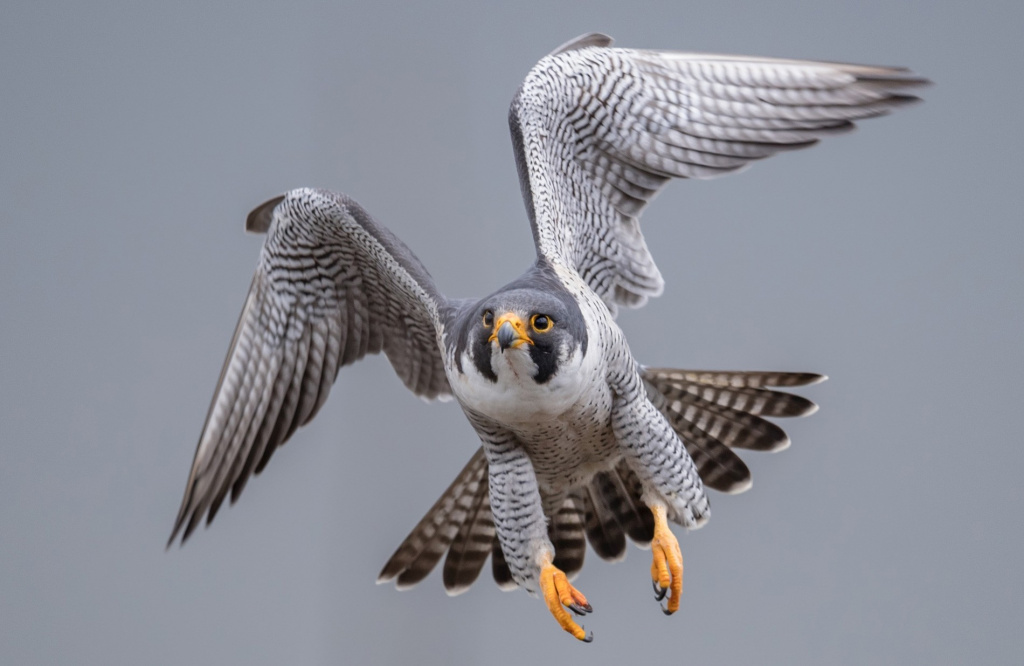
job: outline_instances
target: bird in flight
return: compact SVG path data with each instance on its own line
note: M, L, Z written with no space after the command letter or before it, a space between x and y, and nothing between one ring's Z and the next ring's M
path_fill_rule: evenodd
M561 627L582 641L593 638L570 616L592 612L585 596L569 581L582 567L587 540L602 559L620 559L628 538L651 549L653 591L668 615L679 609L684 561L669 523L696 529L710 517L706 488L737 493L750 486L750 472L733 449L780 450L790 443L782 429L764 418L809 415L817 406L804 398L775 389L809 385L825 378L811 373L696 371L646 367L635 359L615 318L618 307L638 307L663 291L663 281L638 226L641 211L670 179L719 177L779 152L811 146L822 137L851 130L854 121L879 116L918 99L903 90L927 82L900 68L613 48L609 37L597 33L579 36L533 66L512 101L509 121L522 192L536 247L536 261L524 274L483 299L451 299L440 293L424 266L403 243L350 198L323 190L297 189L257 207L245 227L268 234L203 428L169 545L180 535L184 542L203 518L210 523L228 494L235 501L251 475L262 470L276 449L321 408L340 368L370 354L383 352L404 384L422 398L456 399L483 445L389 560L378 578L407 588L423 579L447 552L442 583L452 595L469 588L490 555L494 579L504 588L521 587L542 598Z

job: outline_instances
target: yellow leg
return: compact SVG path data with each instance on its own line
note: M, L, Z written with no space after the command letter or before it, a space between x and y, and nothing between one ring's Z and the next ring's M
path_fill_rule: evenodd
M572 586L564 573L547 560L540 570L540 585L542 594L549 610L561 627L578 639L585 642L590 642L594 639L592 633L588 633L579 625L575 622L566 610L566 606L579 616L592 612L592 608L583 594Z
M679 609L682 591L683 561L678 542L668 525L665 506L660 505L652 507L655 521L654 537L651 543L653 558L651 572L656 598L660 601L669 593L667 607L663 605L662 610L667 615L671 615Z

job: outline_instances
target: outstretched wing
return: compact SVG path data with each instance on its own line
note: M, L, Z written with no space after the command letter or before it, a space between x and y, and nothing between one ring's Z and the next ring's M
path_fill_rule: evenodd
M646 246L637 221L644 207L670 178L711 178L738 170L753 161L781 151L811 146L821 137L851 129L855 120L882 115L917 98L899 93L902 88L927 83L904 69L802 61L611 48L612 38L592 33L572 41L539 62L527 76L512 103L509 118L519 176L540 259L574 268L614 311L617 305L638 307L663 290L663 280Z
M253 472L260 472L277 447L314 416L325 400L339 368L372 353L384 352L407 388L426 399L451 395L438 342L451 309L420 262L403 243L374 221L350 198L323 191L301 188L263 204L248 216L247 230L269 232L203 427L181 506L169 543L184 529L183 542L207 513L210 522L230 489L233 502Z

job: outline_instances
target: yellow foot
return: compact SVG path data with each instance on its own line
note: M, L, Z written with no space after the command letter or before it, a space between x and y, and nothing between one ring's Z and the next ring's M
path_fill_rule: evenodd
M671 615L679 609L682 590L683 562L678 542L668 525L665 506L654 506L652 510L655 520L654 538L651 543L653 558L651 573L656 599L661 602L670 591L667 605L662 605L663 612L667 615Z
M581 616L592 612L592 607L587 601L584 595L572 586L563 572L549 562L542 566L540 574L540 585L542 594L549 610L561 627L578 639L585 642L591 642L594 634L585 632L583 628L574 621L565 608L569 608L577 615Z

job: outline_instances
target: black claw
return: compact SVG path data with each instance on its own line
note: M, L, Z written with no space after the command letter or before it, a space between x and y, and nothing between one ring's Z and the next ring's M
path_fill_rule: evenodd
M593 642L593 632L591 631L586 633L584 639L583 637L582 642L589 643ZM580 628L585 630L585 628L581 626L582 627Z
M669 590L669 588L662 588L657 581L652 581L652 585L654 590L656 601L662 601L665 597Z
M585 605L581 605L577 603L573 603L567 607L574 612L578 616L582 616L592 612L592 607L589 603Z
M674 612L674 611L667 610L669 609L663 604L662 603L661 608L662 612L667 616L671 616Z

